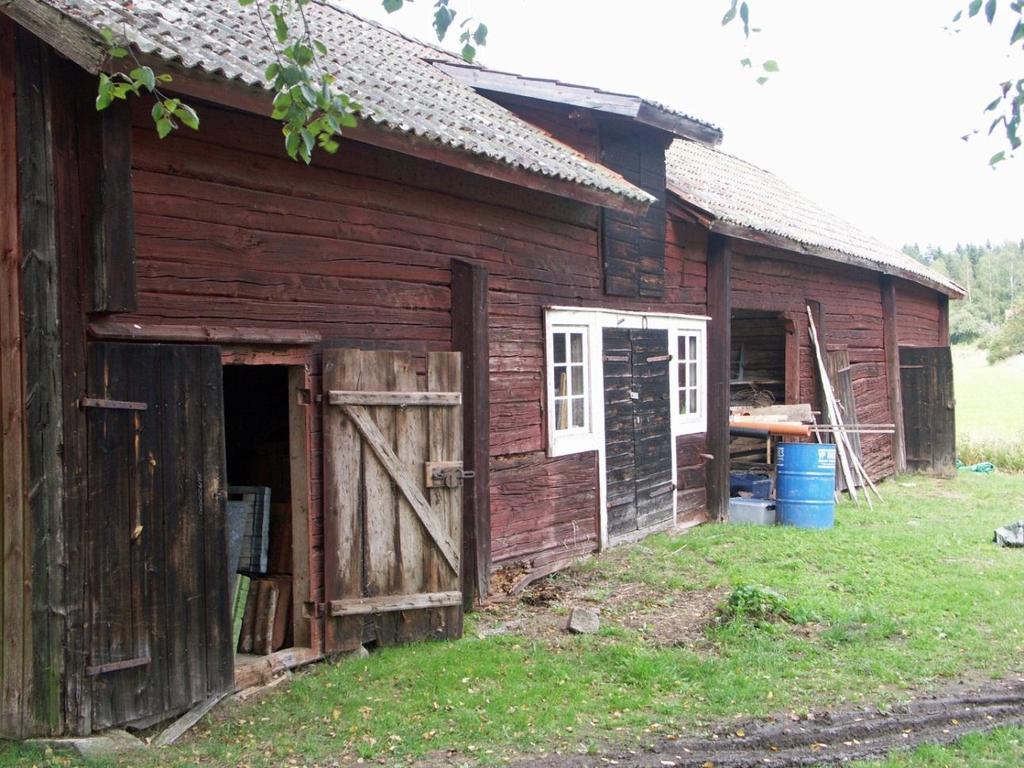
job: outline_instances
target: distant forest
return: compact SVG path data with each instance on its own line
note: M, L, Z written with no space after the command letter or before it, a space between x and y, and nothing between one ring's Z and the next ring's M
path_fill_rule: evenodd
M975 343L988 350L989 361L993 362L1024 352L1024 240L1017 242L1006 242L1000 245L959 245L951 251L930 247L923 250L916 244L904 246L903 252L951 278L966 289L967 297L962 301L950 302L950 338L953 343Z

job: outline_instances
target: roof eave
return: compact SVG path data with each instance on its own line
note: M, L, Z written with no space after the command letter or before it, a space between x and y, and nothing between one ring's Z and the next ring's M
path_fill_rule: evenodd
M713 145L719 144L722 139L722 131L649 102L638 96L612 93L585 86L563 83L556 81L485 69L477 66L435 61L434 65L450 76L477 90L578 107L620 117L624 117L675 135Z
M0 0L0 12L8 16L15 22L90 73L97 74L108 57L102 39L87 26L67 16L48 4L34 0Z
M833 249L807 244L785 236L765 232L723 220L706 210L688 201L682 191L670 184L667 191L682 204L683 209L692 215L710 231L742 240L870 270L877 273L895 276L924 286L955 299L963 299L967 293L958 287L954 287L915 272L880 263Z
M502 161L481 156L468 150L379 125L367 120L361 120L357 127L344 129L343 138L398 152L517 186L600 207L632 213L644 213L655 200L650 196L633 198L573 181L514 166ZM167 88L183 95L262 116L268 116L272 110L272 93L264 88L233 79L213 76L149 54L141 54L138 59L143 63L158 64L173 75L172 84Z

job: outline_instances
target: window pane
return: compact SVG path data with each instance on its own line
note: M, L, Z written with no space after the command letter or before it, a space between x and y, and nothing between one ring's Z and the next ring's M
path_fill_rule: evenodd
M570 343L571 347L570 352L570 362L581 363L583 362L583 335L580 333L572 333L570 336Z
M677 357L680 362L684 361L686 357L686 337L681 335L680 334L677 341L678 345L677 350Z
M696 391L693 389L689 389L687 392L687 414L692 414L696 413Z
M553 333L553 360L556 364L566 362L566 333Z
M568 368L564 365L554 367L554 392L556 396L565 396L569 394L568 389Z
M697 360L697 336L689 336L689 360Z
M555 400L555 430L563 430L568 429L568 401L564 400Z
M582 365L576 365L570 367L571 373L571 394L576 395L584 395L584 370Z
M688 385L692 386L696 386L697 380L697 362L693 362L689 364L689 374Z
M581 397L577 398L572 398L572 427L581 427L585 426L585 410L584 406L585 402L584 398Z

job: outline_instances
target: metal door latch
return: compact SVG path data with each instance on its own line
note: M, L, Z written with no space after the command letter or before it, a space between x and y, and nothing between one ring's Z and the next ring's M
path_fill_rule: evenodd
M463 480L475 477L475 472L463 470L462 462L426 462L425 467L426 488L454 488L461 487Z

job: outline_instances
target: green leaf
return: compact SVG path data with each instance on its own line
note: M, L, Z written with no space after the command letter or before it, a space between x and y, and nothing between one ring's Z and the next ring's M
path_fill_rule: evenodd
M762 65L764 70L768 72L779 72L779 67L777 61L773 60L767 60Z
M476 28L473 34L473 40L477 46L481 46L485 45L488 32L487 24L481 23Z
M127 57L129 55L129 51L123 47L118 46L110 49L109 54L112 58L116 58L118 59Z
M318 52L322 55L326 55L328 52L327 46L323 42L319 40L314 41L314 46Z
M446 34L456 15L454 11L450 10L447 6L447 0L438 0L435 11L433 25L439 41L443 41Z
M286 151L292 159L296 159L301 139L299 133L296 131L292 131L286 135L285 145Z
M972 0L968 8L968 12L970 17L976 16L981 9L983 0Z
M984 111L992 111L996 109L1000 104L1002 102L1002 98L996 98L986 106Z
M401 9L404 4L403 0L383 0L382 4L387 13L393 13Z
M476 54L476 49L472 44L466 43L463 47L461 51L462 58L467 62L473 62Z
M955 23L958 22L962 17L963 10L959 10L955 15L952 20L954 24Z
M280 71L280 65L275 62L266 67L264 73L264 77L266 81L273 81L277 76Z
M112 45L114 41L115 37L113 31L108 28L104 28L100 30L100 33L105 42Z
M1006 154L1005 150L1002 150L993 155L989 160L989 165L994 166L999 163L1006 159Z
M1010 45L1014 45L1019 41L1024 38L1024 20L1019 20L1016 25L1011 37Z
M993 22L997 7L997 0L988 0L985 5L985 12L986 18L989 24Z
M170 120L165 117L155 121L156 128L159 138L164 139L173 129L174 125Z
M157 101L153 106L151 110L151 115L154 121L155 122L165 117L165 110L163 105L161 102Z
M277 41L282 44L288 40L289 32L289 27L282 14L279 13L274 15L275 31Z
M740 61L741 66L745 68L750 68L752 67L752 63L751 59L747 58L745 58Z
M199 117L195 110L188 105L182 104L176 112L176 114L183 124L194 130L198 130L199 126Z
M252 4L255 0L238 0L238 4L242 7L246 7Z
M768 82L769 78L765 76L761 76L756 79L757 84L762 85L763 85Z
M750 32L749 23L749 8L747 2L743 2L740 6L739 12L741 20L743 24L745 36L749 37Z
M173 78L170 74L163 73L156 76L156 81L164 83L168 83L172 82Z
M738 0L732 0L730 7L724 15L721 22L722 26L729 24L735 18L737 11L737 6Z
M156 86L156 79L153 70L147 65L131 70L130 75L131 78L149 91L153 91Z
M109 76L104 73L100 73L99 80L98 91L96 101L96 110L101 111L107 108L112 101L112 85Z

